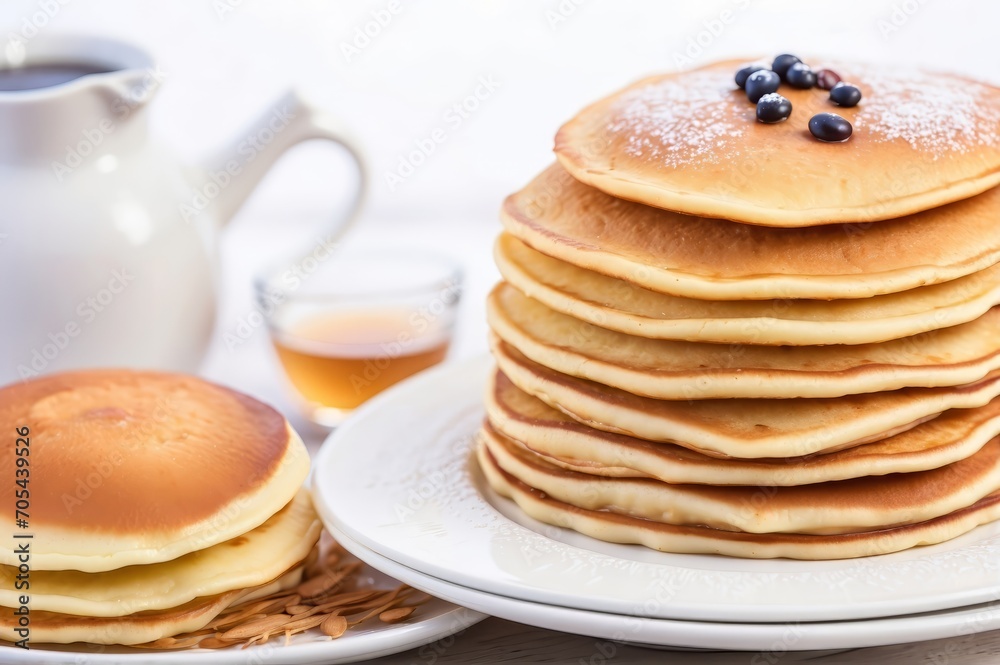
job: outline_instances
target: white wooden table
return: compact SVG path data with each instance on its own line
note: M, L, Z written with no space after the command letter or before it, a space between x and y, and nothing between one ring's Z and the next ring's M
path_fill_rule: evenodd
M864 649L814 652L705 652L661 651L536 628L491 617L451 639L369 662L383 664L441 665L448 663L571 663L585 665L667 662L677 665L785 665L801 663L820 664L953 665L1000 664L1000 631L911 644ZM491 220L414 220L375 223L364 222L352 233L346 248L388 244L406 247L426 247L450 253L462 261L466 269L466 284L459 331L452 357L460 358L486 352L483 298L497 277L491 258L492 240L500 227ZM313 451L319 448L325 433L300 419L273 358L265 331L261 330L233 352L220 343L212 350L202 373L266 400L285 413ZM276 227L288 229L287 218L295 213L284 209L273 218L259 214L232 229L223 242L223 284L217 340L251 310L250 275L255 266L272 261Z

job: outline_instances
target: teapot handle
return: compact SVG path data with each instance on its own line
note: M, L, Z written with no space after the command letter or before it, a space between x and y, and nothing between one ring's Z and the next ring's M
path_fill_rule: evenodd
M368 188L367 170L358 143L347 129L331 114L309 104L292 89L280 98L204 168L195 176L195 194L189 215L207 210L222 224L227 223L239 209L259 182L281 155L296 144L311 139L325 139L342 145L355 163L358 175L358 184L342 222L338 227L335 237L341 236L356 220Z

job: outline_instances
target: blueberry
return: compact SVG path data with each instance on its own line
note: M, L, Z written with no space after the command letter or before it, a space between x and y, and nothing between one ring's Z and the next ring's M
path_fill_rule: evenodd
M776 123L787 119L790 115L792 111L792 106L789 100L777 93L769 93L762 96L757 103L756 110L756 117L758 121L765 123Z
M817 86L822 89L827 90L831 90L835 85L841 81L841 77L835 72L829 69L823 69L817 72Z
M817 76L806 63L798 62L793 64L787 69L784 80L789 84L797 88L804 89L808 89L814 87L817 81Z
M790 66L795 63L802 62L799 58L793 55L787 54L781 54L775 58L772 64L771 69L778 74L781 79L785 80L786 73Z
M762 96L776 91L780 84L780 78L775 72L768 70L760 70L751 74L747 79L745 84L745 88L748 99L753 103L757 103Z
M735 74L735 81L739 88L744 89L748 77L754 72L768 69L767 65L753 64L742 68Z
M841 82L835 85L830 91L830 101L842 107L852 107L857 105L862 97L861 91L856 87L850 84Z
M813 116L809 122L809 129L813 136L821 141L832 142L844 141L850 137L853 131L851 124L841 116L831 113L820 113Z

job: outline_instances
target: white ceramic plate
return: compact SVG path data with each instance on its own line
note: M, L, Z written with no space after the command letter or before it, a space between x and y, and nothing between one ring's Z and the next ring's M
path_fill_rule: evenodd
M1000 605L995 603L907 616L853 621L796 623L719 623L645 618L594 612L528 602L495 595L453 584L421 573L375 553L339 532L336 537L345 548L359 558L418 589L494 616L549 629L646 646L694 649L762 651L779 655L786 651L860 648L952 637L1000 628Z
M485 357L434 369L397 386L371 401L326 441L314 465L314 495L325 522L377 554L449 583L514 599L597 612L667 619L744 622L821 621L884 617L966 606L1000 599L1000 524L987 525L947 543L883 556L837 561L750 560L717 556L660 553L643 547L609 544L529 519L508 501L492 495L471 458L472 437L482 417L481 396L492 363Z
M485 615L440 599L435 598L422 605L413 620L398 624L384 624L375 620L352 628L339 639L331 640L315 630L294 636L290 644L285 645L282 638L277 638L262 646L243 649L236 647L218 650L190 649L175 651L156 651L92 645L33 645L29 651L0 643L0 664L9 665L225 665L332 665L379 657L421 646L455 633L484 619ZM382 588L393 588L398 582L371 567L360 574Z

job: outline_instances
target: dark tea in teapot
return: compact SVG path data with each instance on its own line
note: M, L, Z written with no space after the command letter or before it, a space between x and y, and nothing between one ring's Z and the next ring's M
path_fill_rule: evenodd
M106 73L115 71L104 66L88 63L47 63L43 64L34 64L21 67L7 68L0 69L0 91L23 91L50 87L66 83L87 75Z

